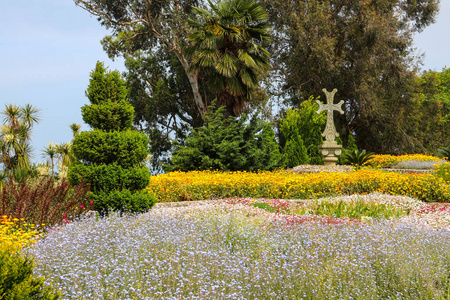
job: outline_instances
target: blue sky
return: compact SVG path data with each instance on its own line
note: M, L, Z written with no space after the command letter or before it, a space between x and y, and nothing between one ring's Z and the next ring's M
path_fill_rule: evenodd
M41 150L51 141L58 143L68 142L73 138L69 125L73 123L82 124L80 107L89 103L84 94L89 81L89 76L97 60L104 61L109 68L124 71L123 60L110 61L99 42L108 32L92 17L85 11L75 5L72 0L0 0L0 18L2 22L0 29L0 110L7 104L23 105L29 103L41 109L41 121L35 127L33 133L33 145L35 149L35 161L42 161ZM441 10L436 23L425 29L415 40L418 51L426 53L423 69L432 69L440 71L444 66L450 66L450 42L447 38L450 27L450 0L441 0ZM82 130L88 130L88 125L83 125Z

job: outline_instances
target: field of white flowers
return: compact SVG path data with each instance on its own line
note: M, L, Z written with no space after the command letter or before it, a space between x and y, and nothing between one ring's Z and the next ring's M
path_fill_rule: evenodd
M443 299L450 296L450 236L447 207L436 209L428 208L418 201L407 197L374 194L357 197L366 201L387 202L414 210L409 216L394 220L344 221L330 222L328 218L314 217L304 218L299 222L292 216L276 214L248 205L249 199L212 201L208 204L176 208L158 208L144 214L120 217L116 214L103 219L92 217L51 230L44 239L28 250L35 259L35 275L46 277L48 283L61 290L63 299ZM354 201L356 196L338 198L345 201Z

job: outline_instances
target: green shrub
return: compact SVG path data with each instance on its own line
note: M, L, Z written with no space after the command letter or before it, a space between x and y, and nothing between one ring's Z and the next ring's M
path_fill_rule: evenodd
M125 82L117 71L107 72L102 63L97 62L96 68L91 74L90 83L86 93L92 105L82 107L83 120L95 130L76 134L73 143L73 148L75 156L78 161L70 166L68 177L73 184L78 184L83 179L90 184L92 197L96 210L102 213L106 213L111 210L142 212L151 208L154 203L151 195L145 196L138 192L148 185L150 174L148 168L142 165L148 154L148 139L145 134L131 130L134 109L126 99L127 93Z
M13 252L9 247L0 247L0 299L46 299L59 299L59 293L52 290L52 288L44 284L44 279L32 276L32 273L34 265L32 259L18 252Z
M347 144L347 146L346 150L351 152L354 151L358 150L355 139L354 140L353 133L351 132L349 132Z
M116 163L124 168L130 168L139 164L148 156L148 138L143 134L133 130L107 132L99 130L86 132L81 132L74 140L72 148L75 155L80 161L88 165L93 163L98 164L109 164Z
M322 156L320 155L318 146L322 144L323 140L321 135L322 131L322 128L326 121L326 113L317 114L318 105L311 96L309 99L301 104L299 109L290 109L286 112L286 116L281 120L280 129L286 141L286 144L283 149L284 160L292 167L299 164L309 164L309 163L317 165L323 164ZM306 148L307 156L304 155L305 150L302 148ZM285 147L289 147L285 151Z
M290 168L300 165L308 164L310 163L310 159L308 155L307 150L301 138L298 134L292 135L288 140L285 145L282 152L284 165Z
M125 189L133 190L134 191L143 189L148 185L150 174L147 167L123 168L115 163L114 164L86 165L79 163L74 163L69 168L69 179L72 184L79 184L83 180L90 183L91 190L95 193L100 191L104 192L108 192L116 190Z
M83 120L93 128L100 129L106 131L119 131L131 128L134 114L134 108L130 105L126 99L128 94L125 81L120 75L118 71L108 72L101 62L97 62L95 70L91 74L90 83L86 91L86 95L92 105L86 105L81 108L82 112Z
M149 207L152 207L156 202L156 197L151 193L145 191L141 191L134 193L132 191L125 189L121 190L116 190L109 193L100 192L92 196L94 200L96 210L102 212L103 214L111 210L116 211L134 212L138 212L138 213L147 211Z
M341 158L344 164L350 164L354 166L358 169L363 166L369 164L370 162L373 158L374 153L370 152L368 153L367 154L365 150L359 151L360 150L356 150L352 151L345 151L341 156Z
M230 117L226 120L223 115L224 106L217 109L212 105L210 113L206 116L204 126L196 129L192 129L190 136L186 138L184 145L175 142L175 147L169 164L165 165L164 169L168 171L181 170L179 171L206 170L212 169L216 170L233 171L244 170L248 171L267 170L272 170L280 165L281 157L274 133L269 124L261 121L255 116L246 124L247 119L244 114L240 119Z
M134 108L130 106L128 102L124 101L117 102L108 102L98 105L94 104L89 106L82 106L83 121L88 124L95 128L106 131L119 131L130 128L132 124L134 112Z

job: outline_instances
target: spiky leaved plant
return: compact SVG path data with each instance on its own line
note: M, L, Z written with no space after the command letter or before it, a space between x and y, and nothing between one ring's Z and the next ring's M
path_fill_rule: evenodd
M361 151L357 149L356 150L350 151L345 151L341 156L342 161L343 160L344 164L349 164L353 165L358 171L363 165L368 165L373 158L374 153L370 152L366 152L366 150Z

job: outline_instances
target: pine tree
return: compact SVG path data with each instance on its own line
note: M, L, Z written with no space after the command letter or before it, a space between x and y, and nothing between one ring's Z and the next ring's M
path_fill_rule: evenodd
M223 114L225 107L221 107L216 110L213 104L210 112L205 117L205 122L204 126L192 130L191 135L187 137L184 144L177 144L173 153L170 164L164 166L166 171L180 170L183 171L200 170L247 171L270 170L280 166L281 160L278 144L275 139L273 131L269 124L263 122L255 116L247 122L247 118L245 114L240 118L231 117L225 118Z

